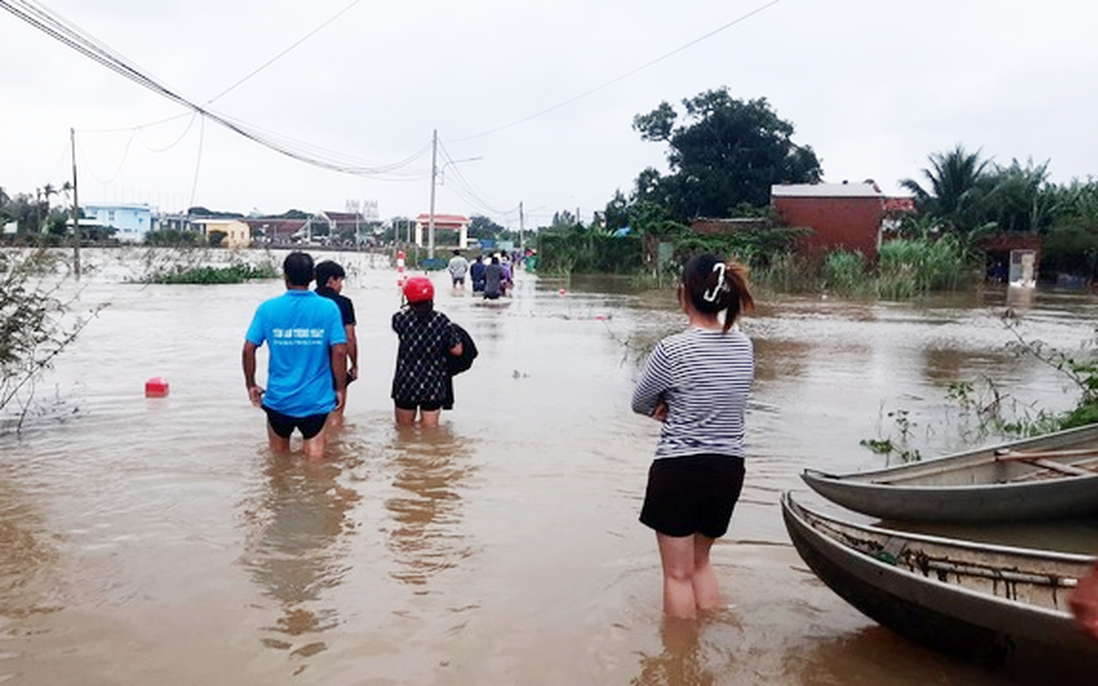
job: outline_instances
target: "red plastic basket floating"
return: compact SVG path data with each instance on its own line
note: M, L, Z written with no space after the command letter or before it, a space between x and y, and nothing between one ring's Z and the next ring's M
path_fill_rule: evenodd
M145 397L166 397L169 393L169 383L164 379L157 376L146 381L145 388Z

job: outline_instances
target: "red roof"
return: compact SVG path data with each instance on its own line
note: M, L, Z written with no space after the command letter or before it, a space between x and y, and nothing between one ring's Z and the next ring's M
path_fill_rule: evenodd
M436 225L441 223L452 224L466 224L471 223L469 219L461 215L446 214L434 213L434 220ZM423 224L429 223L431 216L427 213L422 213L416 217L416 222Z

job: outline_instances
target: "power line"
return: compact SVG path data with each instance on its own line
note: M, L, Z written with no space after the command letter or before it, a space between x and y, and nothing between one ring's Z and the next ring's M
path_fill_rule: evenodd
M500 210L484 199L473 184L459 170L455 161L440 139L439 147L446 162L443 167L449 166L453 170L453 174L457 182L457 186L453 188L454 192L471 204L477 206L491 214L504 215L512 214L517 211L517 207L507 210Z
M317 167L346 174L369 177L391 175L423 156L430 147L429 143L405 159L387 164L365 165L332 152L309 146L260 130L241 121L217 113L186 98L164 85L126 58L67 20L44 8L26 0L0 0L0 7L53 38L120 75L254 142L293 159ZM313 153L305 148L312 147Z
M630 77L640 72L720 33L764 11L777 4L780 0L771 1L732 20L705 34L629 71L590 89L556 104L527 116L492 129L476 134L456 139L454 142L461 142L487 136L519 125L540 117L569 105Z
M300 45L344 14L360 2L360 0L353 0L351 3L298 40L265 62L260 66L212 98L206 101L207 106L233 90L265 69L273 63Z

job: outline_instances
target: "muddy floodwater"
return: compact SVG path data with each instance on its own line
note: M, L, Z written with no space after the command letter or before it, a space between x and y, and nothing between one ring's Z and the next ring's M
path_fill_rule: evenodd
M36 388L38 403L20 432L0 436L0 683L21 685L696 684L972 684L1095 682L1095 675L1003 673L939 655L874 624L821 584L794 552L781 521L778 496L791 489L816 504L797 476L804 467L851 471L885 464L858 441L906 434L925 457L963 447L974 426L946 396L950 382L994 380L1007 409L1067 409L1076 396L1056 370L1006 349L1013 337L999 318L1010 307L1024 336L1072 351L1093 337L1098 303L1093 295L997 289L922 302L858 303L815 297L767 297L743 326L755 341L758 371L747 418L749 453L746 484L728 535L712 551L727 605L688 631L661 622L660 571L653 533L636 520L659 426L629 411L630 394L646 352L656 339L685 325L670 290L637 290L627 279L552 279L519 272L514 296L495 305L451 289L444 274L434 273L437 307L470 331L481 353L472 369L455 380L456 405L436 431L396 430L388 393L397 345L388 320L400 304L396 270L366 254L341 254L358 317L360 380L350 386L346 424L322 465L267 452L263 413L249 405L239 364L244 333L257 304L284 291L279 280L220 286L147 286L125 283L128 268L111 253L92 252L79 297L82 308L108 303ZM1098 523L1073 521L1052 534L1022 528L982 530L977 535L1088 552L1098 548ZM169 381L167 398L144 398L144 383L154 376Z

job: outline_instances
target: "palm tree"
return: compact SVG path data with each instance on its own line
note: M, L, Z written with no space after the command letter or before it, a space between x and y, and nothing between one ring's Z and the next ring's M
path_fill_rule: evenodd
M1009 233L1046 233L1053 224L1060 209L1060 192L1048 183L1048 162L1035 166L1031 159L1024 168L1015 158L1010 167L998 169L991 174L995 191L995 206L993 210L998 230Z
M901 186L912 192L919 211L933 217L943 229L968 237L976 230L985 227L986 202L992 190L987 185L988 176L987 168L991 160L981 160L979 151L969 154L959 143L954 149L946 153L935 153L928 156L932 167L921 171L930 185L928 190L913 179L901 180Z

